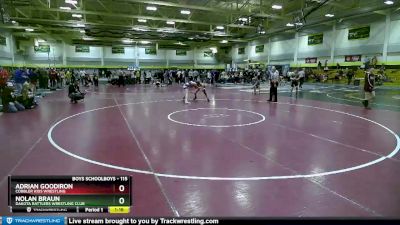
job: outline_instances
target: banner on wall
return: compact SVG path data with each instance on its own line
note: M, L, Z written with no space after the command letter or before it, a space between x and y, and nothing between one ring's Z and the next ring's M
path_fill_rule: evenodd
M306 58L305 61L306 64L313 64L317 63L317 57L313 57L311 58Z
M260 53L264 52L264 45L259 45L255 47L255 51L256 53Z
M75 48L75 52L80 53L89 53L90 51L90 47L85 45L76 45Z
M245 54L245 47L242 47L238 48L238 55L242 55Z
M125 52L125 51L124 47L117 46L113 46L111 52L112 50L112 54L124 54Z
M187 51L186 50L178 49L176 51L176 55L179 56L186 56L187 55Z
M345 62L360 62L361 60L361 55L346 55L345 58Z
M34 51L37 52L49 53L50 51L50 45L43 45L41 44L37 46L34 46Z
M157 55L157 49L154 47L150 47L152 48L145 48L145 54L148 55Z
M4 45L5 47L6 43L6 37L0 35L0 45Z
M361 27L357 28L349 29L348 38L348 40L352 40L361 39L369 38L370 32L370 26L364 26L366 27Z
M204 53L204 57L213 57L213 53L212 50L205 50Z
M323 34L322 33L320 34L309 35L308 37L308 45L316 45L323 44Z

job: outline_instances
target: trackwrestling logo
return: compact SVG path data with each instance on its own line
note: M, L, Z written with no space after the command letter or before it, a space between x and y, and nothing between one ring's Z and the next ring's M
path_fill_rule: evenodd
M19 217L2 217L4 225L64 225L64 217L21 217L17 216Z

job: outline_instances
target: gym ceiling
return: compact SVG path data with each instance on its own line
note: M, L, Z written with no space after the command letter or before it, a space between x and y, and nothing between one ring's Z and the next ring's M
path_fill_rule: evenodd
M158 44L159 48L189 48L214 45L223 46L229 46L246 43L250 41L272 38L292 38L296 31L303 33L315 33L332 29L334 22L338 26L351 27L369 23L380 20L384 20L386 14L390 12L392 16L400 16L399 0L388 1L382 0L172 0L164 1L142 0L0 0L1 14L0 29L10 31L17 40L42 39L50 42L54 41L72 44L103 45L111 46L116 45L128 46L144 44Z

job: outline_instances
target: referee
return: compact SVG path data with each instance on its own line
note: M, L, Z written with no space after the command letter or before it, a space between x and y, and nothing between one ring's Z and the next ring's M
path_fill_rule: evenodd
M273 66L270 72L270 97L268 101L271 102L271 101L276 102L277 102L277 92L279 77L279 70L278 72L274 66ZM272 100L273 98L274 96L274 101Z

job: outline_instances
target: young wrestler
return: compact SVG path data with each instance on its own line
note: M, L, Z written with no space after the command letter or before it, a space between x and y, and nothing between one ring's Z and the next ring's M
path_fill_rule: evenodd
M185 91L185 97L184 95L183 99L186 105L187 104L191 103L188 100L189 89L194 89L195 91L194 95L195 95L194 99L192 100L196 100L197 98L197 93L201 90L202 90L207 99L208 103L210 101L207 95L204 85L202 85L199 81L195 82L193 81L189 81L189 82L184 84L183 87Z
M257 88L260 94L260 90L261 78L260 79L261 75L258 75L253 78L254 82L253 87L253 93L256 94L257 94Z
M298 75L297 71L293 72L289 72L289 77L291 81L291 95L292 93L294 88L296 88L296 96L298 92L299 83L299 79L300 79Z
M210 102L210 101L206 92L206 89L204 85L200 83L202 82L198 81L196 83L196 90L194 94L195 96L193 100L196 100L197 98L197 93L201 90L207 99L208 102Z
M190 102L188 100L189 89L192 88L194 88L196 85L196 83L192 81L188 81L190 82L184 84L183 87L184 91L185 89L185 94L183 98L183 99L185 103L186 104L190 104Z

